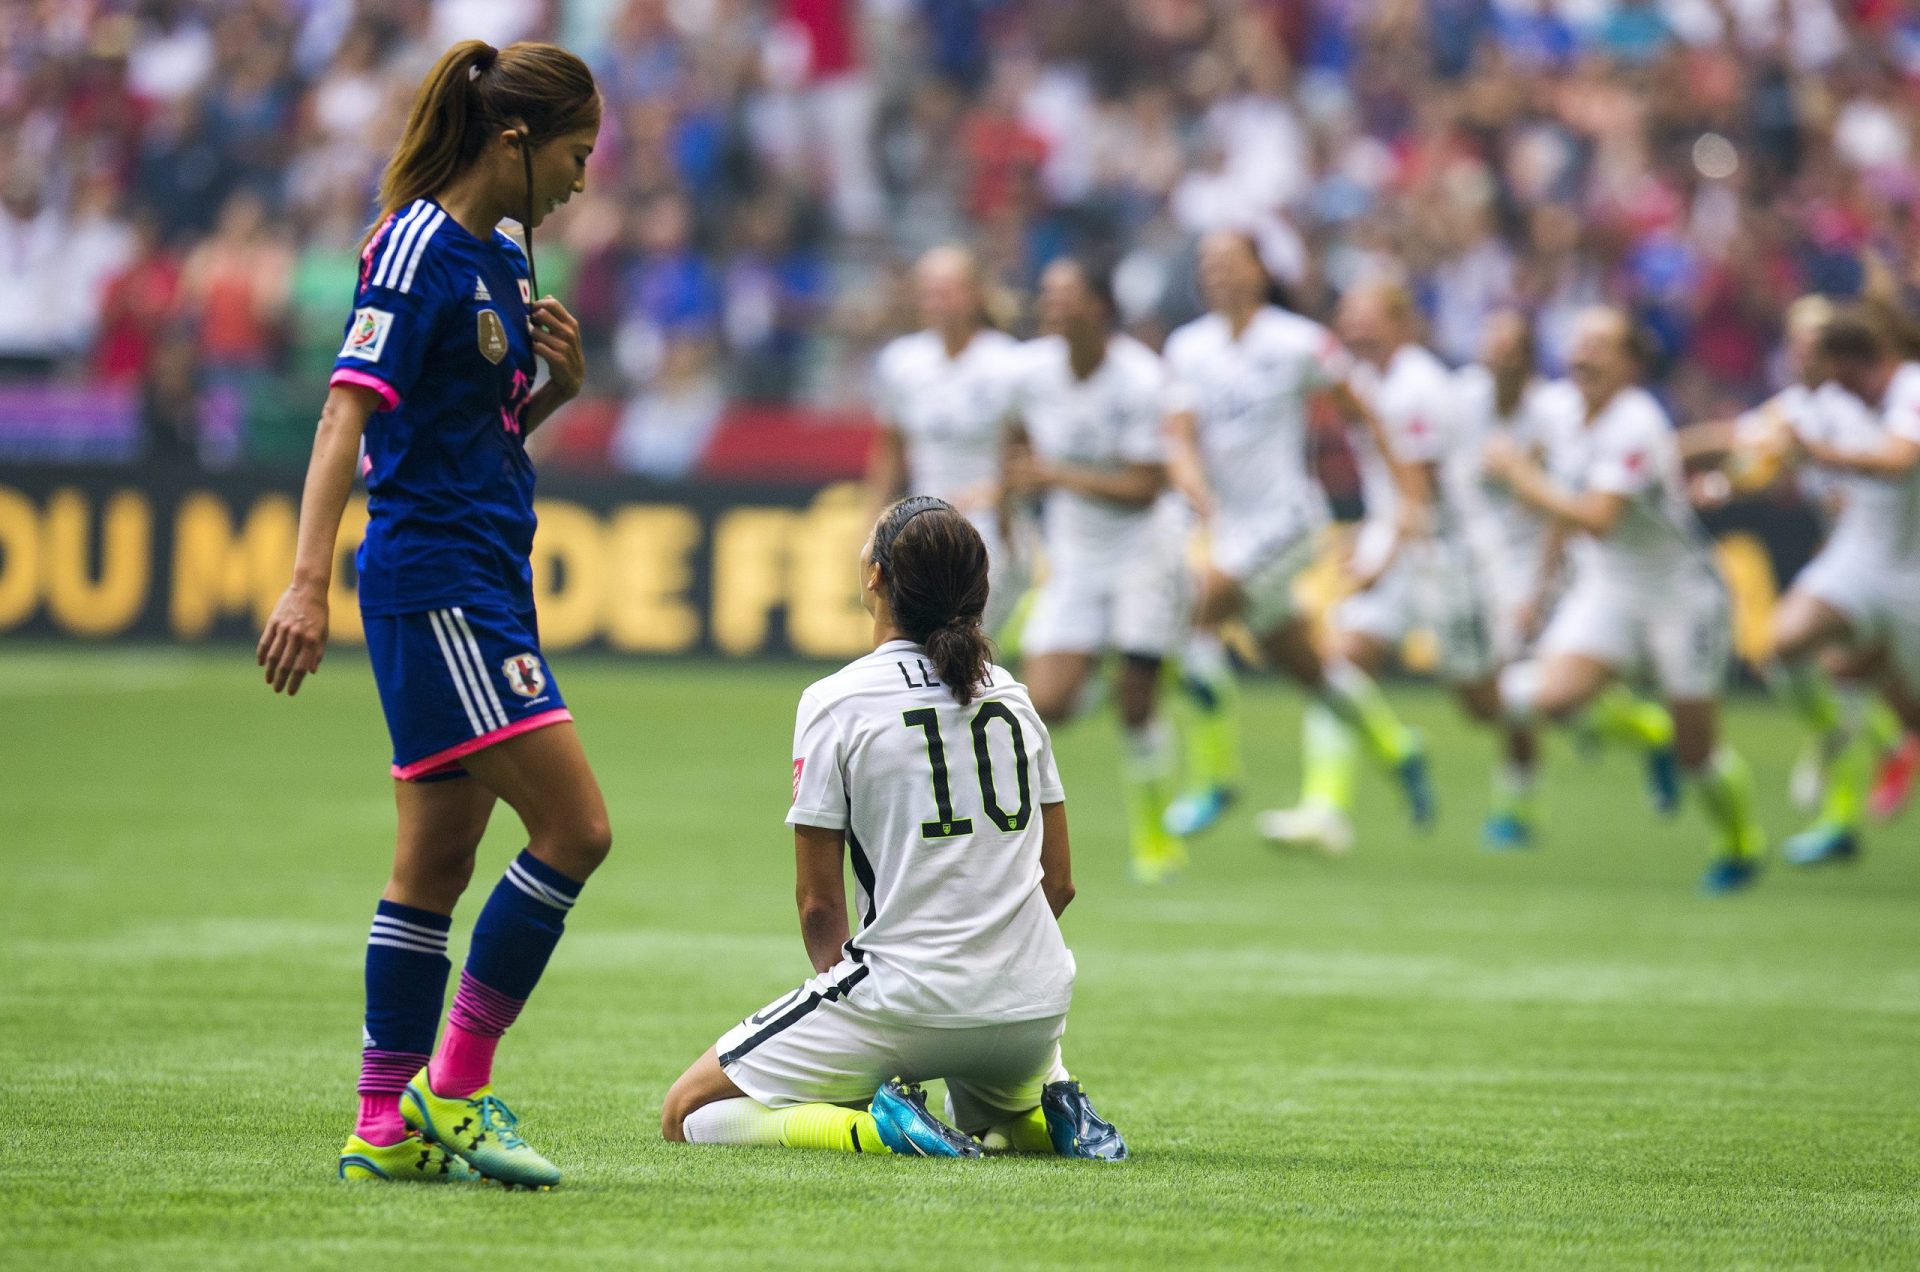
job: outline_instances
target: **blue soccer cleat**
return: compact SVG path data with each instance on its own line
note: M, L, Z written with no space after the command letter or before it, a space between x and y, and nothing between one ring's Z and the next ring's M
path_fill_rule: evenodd
M1714 861L1702 877L1699 885L1701 892L1710 895L1726 895L1741 891L1751 886L1757 881L1760 871L1760 863L1757 858L1745 857L1726 857Z
M893 1154L908 1156L969 1158L982 1156L982 1148L972 1138L946 1125L927 1110L925 1091L918 1086L908 1086L896 1078L889 1080L878 1089L869 1107L882 1141Z
M1530 823L1511 811L1491 813L1483 824L1482 843L1486 850L1494 852L1510 852L1527 850L1533 846L1533 835Z
M1168 806L1163 818L1165 828L1169 834L1182 838L1193 836L1212 828L1234 802L1236 793L1228 786L1212 786L1200 791L1181 796Z
M1669 744L1650 748L1646 754L1646 778L1650 801L1655 811L1663 816L1672 816L1679 809L1681 798L1680 776L1677 756L1673 747Z
M1435 816L1435 800L1430 778L1424 741L1415 742L1414 749L1395 766L1395 773L1407 801L1410 816L1415 825L1423 828L1431 825Z
M1056 1154L1063 1157L1093 1160L1118 1161L1127 1159L1128 1149L1116 1128L1097 1114L1077 1080L1068 1079L1049 1083L1043 1088L1041 1105L1050 1139Z
M1792 864L1804 867L1835 863L1851 862L1859 856L1860 848L1857 835L1851 828L1837 825L1818 825L1789 838L1782 846L1782 857Z

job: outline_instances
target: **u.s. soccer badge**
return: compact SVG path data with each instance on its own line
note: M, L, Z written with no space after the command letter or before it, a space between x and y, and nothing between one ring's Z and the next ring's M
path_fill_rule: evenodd
M478 312L478 349L489 362L499 364L508 352L507 336L499 314L494 309L484 308Z
M510 657L503 662L501 670L511 691L522 697L531 699L542 693L547 685L546 674L539 658L530 652L524 652Z

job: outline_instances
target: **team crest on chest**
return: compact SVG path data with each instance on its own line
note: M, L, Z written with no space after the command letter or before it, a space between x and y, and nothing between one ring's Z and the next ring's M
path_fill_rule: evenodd
M534 698L543 692L547 684L546 674L539 658L530 652L522 652L503 661L501 670L511 691L524 698Z
M499 364L508 353L508 342L504 326L497 311L487 308L479 311L477 320L478 344L479 351L490 363Z

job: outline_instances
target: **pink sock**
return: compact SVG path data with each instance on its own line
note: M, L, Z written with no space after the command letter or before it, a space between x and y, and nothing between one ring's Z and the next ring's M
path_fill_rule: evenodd
M406 1137L408 1132L400 1112L400 1093L361 1094L359 1114L353 1134L374 1146L385 1146L397 1143Z
M444 1097L466 1097L490 1083L493 1059L500 1037L516 1018L524 1003L483 984L464 970L441 1042L429 1065L429 1082L434 1094Z
M429 1067L429 1083L434 1094L443 1097L465 1097L490 1084L493 1059L500 1037L473 1033L457 1024L449 1023Z

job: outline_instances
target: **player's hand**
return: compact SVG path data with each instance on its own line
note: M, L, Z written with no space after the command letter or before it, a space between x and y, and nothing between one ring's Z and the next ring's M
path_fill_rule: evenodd
M1529 646L1538 636L1546 614L1546 606L1540 596L1530 596L1519 604L1513 616L1521 641Z
M1488 476L1504 484L1511 484L1515 473L1529 461L1523 450L1509 437L1496 433L1485 441L1482 454L1482 467Z
M534 352L548 363L549 379L556 393L570 399L579 393L584 382L585 366L578 322L559 301L550 296L537 300L530 309Z
M1004 471L1004 484L1008 492L1015 496L1030 496L1042 493L1053 484L1052 476L1046 465L1027 448L1015 448L1006 455Z
M265 681L277 693L296 694L305 676L318 672L328 635L329 615L326 595L296 585L289 587L276 605L257 646L257 664L265 669Z

